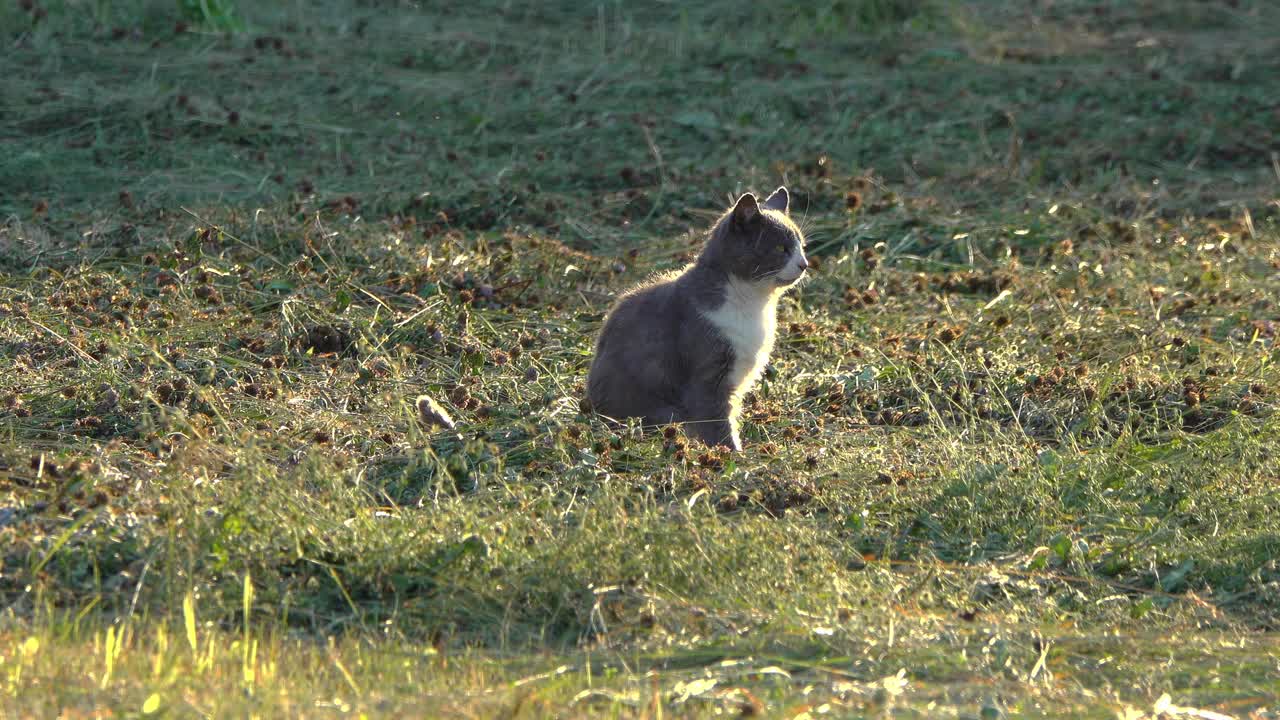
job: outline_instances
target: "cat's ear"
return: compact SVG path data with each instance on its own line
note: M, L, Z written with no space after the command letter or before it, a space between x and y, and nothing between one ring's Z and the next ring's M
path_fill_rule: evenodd
M756 197L750 193L745 193L737 200L732 211L733 222L741 227L747 227L759 218L759 209Z
M789 194L787 190L784 186L779 186L764 202L764 207L770 209L786 213L789 211Z

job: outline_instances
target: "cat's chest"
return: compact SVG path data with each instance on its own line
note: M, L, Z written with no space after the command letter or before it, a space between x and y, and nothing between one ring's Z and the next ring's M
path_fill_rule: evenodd
M755 381L766 363L775 341L777 294L747 295L731 295L719 308L703 314L729 346L732 355L725 380L726 385L737 394L745 393Z

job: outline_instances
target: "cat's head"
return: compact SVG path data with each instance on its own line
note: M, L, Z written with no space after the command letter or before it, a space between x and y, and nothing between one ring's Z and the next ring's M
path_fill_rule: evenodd
M803 234L789 216L789 194L785 187L780 187L761 203L752 193L743 194L716 224L704 253L718 265L744 281L780 288L789 286L800 280L809 266L805 256Z

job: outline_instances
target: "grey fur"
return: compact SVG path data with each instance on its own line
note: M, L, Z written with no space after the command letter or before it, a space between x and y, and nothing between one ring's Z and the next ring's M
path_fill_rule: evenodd
M687 433L709 445L727 445L740 450L737 426L740 399L751 386L772 345L776 296L799 279L808 265L803 255L804 236L787 215L790 195L781 186L761 204L752 194L745 194L715 223L697 260L682 270L663 275L624 294L606 318L588 377L588 398L595 411L611 419L640 418L645 425L684 423ZM759 288L773 299L762 304L768 336L755 372L743 373L737 370L734 345L712 318L725 314L726 305L743 297L742 288Z

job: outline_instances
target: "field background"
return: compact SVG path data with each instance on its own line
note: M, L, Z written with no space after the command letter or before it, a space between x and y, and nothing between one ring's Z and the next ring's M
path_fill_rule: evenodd
M0 717L212 716L523 717L1204 717L1280 716L1280 349L1280 6L1268 0L834 0L731 3L293 1L265 3L35 0L0 7ZM708 222L739 192L788 185L818 270L781 305L781 338L765 380L747 404L743 454L729 458L667 435L611 430L578 408L592 339L612 296L650 273L688 260ZM457 419L453 432L420 424L410 402L426 392Z

